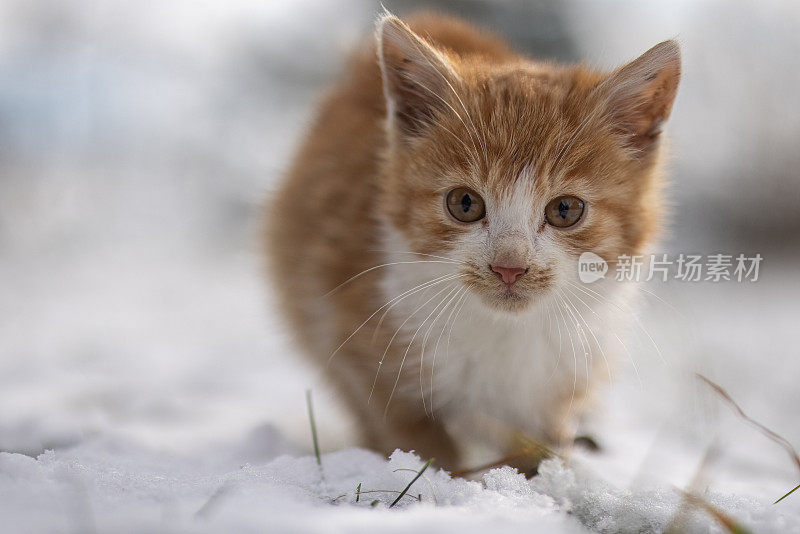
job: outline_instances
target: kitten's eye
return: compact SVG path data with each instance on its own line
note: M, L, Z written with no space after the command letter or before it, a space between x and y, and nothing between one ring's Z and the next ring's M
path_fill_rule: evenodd
M481 219L485 216L485 207L483 199L476 193L472 190L464 187L460 187L451 191L447 194L446 201L448 210L453 217L460 221L469 223L477 221Z
M577 223L580 219L584 211L585 205L583 201L577 197L565 195L556 198L550 201L545 208L545 214L547 222L553 226L561 228L569 227Z

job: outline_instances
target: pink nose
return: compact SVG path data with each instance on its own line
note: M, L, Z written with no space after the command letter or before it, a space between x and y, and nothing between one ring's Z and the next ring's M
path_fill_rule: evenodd
M494 265L490 268L500 276L504 283L509 284L513 284L519 276L525 273L527 269L520 267L506 267Z

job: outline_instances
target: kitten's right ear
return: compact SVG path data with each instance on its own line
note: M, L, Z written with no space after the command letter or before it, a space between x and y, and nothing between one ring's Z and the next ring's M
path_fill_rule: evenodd
M629 145L645 153L658 139L663 124L668 118L677 93L681 75L681 58L679 45L675 40L669 40L656 45L638 58L617 70L605 82L609 89L608 95L613 117L619 131L627 137Z
M447 106L446 95L454 89L458 76L446 56L437 50L416 34L401 20L391 15L386 15L379 21L377 31L377 48L388 112L389 127L406 136L418 135L433 119L438 111Z

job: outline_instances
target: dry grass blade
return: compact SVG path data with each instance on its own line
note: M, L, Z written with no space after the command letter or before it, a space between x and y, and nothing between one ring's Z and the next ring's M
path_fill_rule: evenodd
M800 456L797 451L788 440L747 415L726 390L700 373L695 375L703 381L724 400L725 400L740 417L755 427L768 438L785 449L800 472ZM776 504L796 491L800 486L799 485L774 502Z
M738 522L701 497L697 495L678 489L679 492L683 494L685 501L698 508L703 510L719 522L726 530L732 534L751 534L751 531L743 526Z
M496 461L476 467L454 472L451 476L458 477L463 477L507 465L515 460L535 455L539 461L551 457L560 456L545 445L526 437L517 436L527 444L523 448Z
M683 496L681 503L667 527L664 531L669 534L682 532L686 530L690 510L697 507L697 503L692 501L692 497L697 495L699 488L707 483L706 476L710 465L719 455L719 450L716 443L708 447L708 448L696 470L694 475L686 490L679 490Z
M784 448L800 472L800 456L790 442L778 434L757 421L748 416L730 395L720 386L703 375L698 373L696 376L714 390L721 398L727 402L740 417L755 427L763 434L771 440Z
M386 494L400 494L403 492L396 490L385 490L381 489L375 490L366 490L357 488L355 495L356 495L356 502L360 502L360 496L363 495L379 493ZM345 493L331 499L331 503L337 503L339 500L349 496L349 493ZM421 496L417 495L417 496L409 494L402 494L401 497L405 497L421 502Z

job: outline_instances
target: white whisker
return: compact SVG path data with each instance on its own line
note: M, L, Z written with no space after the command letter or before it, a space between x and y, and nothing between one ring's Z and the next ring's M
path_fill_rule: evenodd
M465 288L457 288L457 289L444 306L436 317L431 323L423 338L422 343L419 370L420 391L423 404L423 409L427 416L427 413L423 382L423 365L425 352L428 339L433 328L440 317ZM433 365L435 365L435 351L434 356ZM431 377L433 373L433 366L431 369ZM446 320L444 326L446 326L447 322ZM444 330L443 326L442 333Z
M436 359L438 352L438 348L444 333L455 312L459 309L461 303L464 299L469 288L463 287L457 301L455 303L452 307L450 313L445 321L434 348L434 352L431 369L430 384L430 394L431 416L434 419L434 406L433 402L434 382ZM452 323L450 327L452 331Z
M430 319L448 299L452 295L460 289L456 287L450 290L434 308L431 312L420 324L413 334L411 339L407 345L403 358L404 363L416 337ZM425 345L428 335L426 334L423 338L421 345L420 362L419 360L421 392L422 390L422 378L424 354ZM423 392L422 399L424 412L427 416L427 411ZM396 381L395 388L399 380L403 365L401 364ZM432 327L439 315L437 315L430 327ZM388 404L391 400L391 394L386 408L388 411ZM444 310L446 306L441 308ZM430 333L430 329L426 332Z
M442 304L457 288L451 288L449 294L448 292L420 324L412 336L407 346L400 363L395 382L391 391L384 410L384 418L387 416L390 404L399 383L404 365L409 353L411 347L418 334L427 322ZM443 292L444 290L437 293L434 297ZM387 352L389 347L387 346Z
M456 263L468 265L468 262L444 256L418 252L412 251L405 251L383 250L373 250L373 252L379 252L389 254L410 254L428 257L444 260L450 261Z
M374 312L351 333L332 353L329 357L326 366L329 366L333 358L341 349L351 339L378 313L388 305L390 310L394 305L408 296L432 286L456 277L458 275L448 274L423 283L416 286L395 297L380 307Z
M592 308L577 294L570 290L570 291L578 300L581 303L605 325L614 336L624 349L629 360L634 370L641 388L643 385L638 368L626 344L622 340L616 331L608 325L598 313ZM571 287L575 284L569 283Z
M687 319L686 315L675 307L675 306L665 300L655 293L646 289L640 285L637 284L635 287L646 294L653 297L668 307L677 314L683 319Z
M581 290L589 296L601 303L606 303L617 308L619 310L626 313L633 318L639 328L648 338L655 349L658 356L662 363L667 364L660 349L655 341L646 329L639 319L637 315L630 310L626 310L624 309L616 303L608 299L603 299L600 294L588 288L584 288L577 284L571 283L571 285L577 289Z
M391 346L395 338L406 323L418 312L422 309L435 298L443 292L447 290L449 286L447 286L435 294L412 312L400 325L395 331L388 343L378 363L378 368L367 402L370 403L376 385L379 373ZM452 280L463 275L452 275Z
M329 296L345 285L366 274L377 269L396 265L407 264L432 263L452 264L457 262L438 260L417 260L413 261L407 261L391 262L378 265L372 267L364 270L352 276L331 290L322 297L324 298Z
M559 339L556 363L551 373L546 381L545 380L545 385L549 384L552 379L555 375L560 364L562 353L562 345L561 332L560 325L558 321L558 317L556 315L556 324L558 332L558 339ZM552 301L552 299L547 301L548 317L551 317L551 303L557 307L558 303Z
M432 68L439 74L448 86L463 108L472 127L479 144L480 144L480 140L477 129L463 101L447 77L431 61L426 54L422 53L417 43L413 44L422 57L424 57L430 66ZM474 139L461 115L443 98L429 89L428 90L433 94L439 98L443 102L454 112L467 130L477 155L478 155L478 150ZM488 163L487 158L488 156L485 145L481 145L483 149L484 163Z
M410 80L412 81L429 92L436 97L448 107L459 119L466 129L473 147L475 157L480 156L480 153L471 133L470 134L469 128L464 120L461 116L449 102L432 90L417 80ZM455 136L455 134L441 125L440 123L439 126L445 129ZM464 145L467 149L467 153L470 153L468 148L465 143ZM463 143L463 140L456 136L455 137Z
M601 343L600 343L593 330L589 325L583 314L573 302L569 301L569 303L578 316L583 322L586 328L592 336L604 359L609 372L609 380L612 380L611 372L608 361L605 354ZM566 291L584 305L587 309L589 311L607 327L610 327L597 312L593 309L578 295L571 290L570 287L565 287Z
M584 356L586 376L586 384L588 388L590 377L589 366L589 362L591 358L591 345L580 322L573 312L569 304L568 299L562 290L560 294L566 310L573 320L576 328L576 334L583 350Z
M613 376L610 364L602 345L599 341L593 330L588 323L582 312L579 310L575 304L568 300L568 302L578 316L579 319L584 323L586 330L588 330L594 340L595 344L599 349L607 369L609 381L609 383L613 385ZM571 291L569 287L564 288L573 296L582 302L584 301L581 298ZM590 308L587 308L593 313L605 324L606 324L596 312Z
M455 325L462 310L466 304L467 300L465 297L469 294L469 291L465 291L462 295L461 301L459 305L458 310L455 315L450 325L450 328L448 332L447 343L445 351L445 361L444 365L446 366L449 359L449 351L452 333L454 325ZM431 406L435 405L433 404L433 386L431 389Z
M577 358L571 332L567 327L567 323L564 315L562 307L557 307L557 311L558 310L563 322L569 338L573 354L573 387L568 412L571 412L577 387ZM557 295L557 298L561 299ZM563 307L563 300L562 305Z

